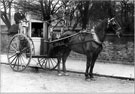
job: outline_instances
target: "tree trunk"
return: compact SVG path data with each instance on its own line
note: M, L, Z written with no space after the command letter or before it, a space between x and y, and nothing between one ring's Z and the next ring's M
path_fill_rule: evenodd
M11 21L11 2L9 2L9 12L8 14L9 18L10 23Z
M7 16L4 12L1 12L1 18L3 22L4 22L8 29L9 30L11 26L11 22L10 22L8 17Z

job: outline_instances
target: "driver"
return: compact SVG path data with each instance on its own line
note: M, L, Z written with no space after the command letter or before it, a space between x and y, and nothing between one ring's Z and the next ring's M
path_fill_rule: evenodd
M18 9L16 13L14 15L14 19L16 24L19 25L19 29L20 33L24 33L25 35L26 31L27 23L26 22L27 20L24 13L23 13L21 9Z

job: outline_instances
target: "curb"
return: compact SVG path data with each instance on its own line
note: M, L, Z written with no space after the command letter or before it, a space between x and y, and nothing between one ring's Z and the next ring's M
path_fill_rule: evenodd
M104 77L113 78L124 80L126 80L135 81L135 78L125 77L117 76L105 75L101 74L93 73L94 76ZM81 72L73 70L68 70L66 71L72 73L85 74L84 72ZM32 68L36 68L43 69L40 67L35 66L37 67L34 66L28 66L28 67ZM8 63L1 62L0 64L10 65ZM54 69L54 71L58 71L58 69Z

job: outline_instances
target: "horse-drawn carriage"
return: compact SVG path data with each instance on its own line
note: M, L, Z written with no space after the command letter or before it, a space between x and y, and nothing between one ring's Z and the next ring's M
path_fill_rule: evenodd
M11 68L15 71L23 71L29 64L31 60L31 58L38 58L39 65L44 69L55 69L58 65L58 71L59 69L60 60L62 59L63 67L63 71L66 72L65 62L71 50L86 55L87 60L86 69L85 73L86 79L94 77L93 76L93 71L94 65L99 53L101 52L102 48L102 43L104 42L106 34L111 29L118 35L119 35L121 28L119 24L116 19L117 18L110 18L102 21L102 22L95 26L90 30L86 30L78 32L68 31L62 34L60 38L50 42L48 36L49 34L46 22L38 21L31 21L29 22L28 33L26 34L21 34L21 33L14 35L9 44L8 53L8 61L10 65ZM56 46L56 49L52 51L51 52L53 53L50 54L50 49L55 47ZM38 27L37 31L33 29L34 25L36 27ZM60 58L58 54L59 53L61 54ZM34 32L38 34L33 34ZM57 50L56 52L55 54L55 50ZM59 48L62 47L64 48ZM62 44L61 42L62 40Z
M49 39L49 35L48 30L49 30L46 25L47 25L47 23L42 21L36 20L31 20L28 22L27 33L28 34L20 33L19 33L13 36L9 44L8 49L8 55L7 55L10 66L14 71L23 71L29 64L30 63L32 58L37 58L38 60L39 65L44 69L55 69L57 67L58 63L58 61L55 55L51 56L49 54L49 48L51 48L53 43L53 41L50 42Z

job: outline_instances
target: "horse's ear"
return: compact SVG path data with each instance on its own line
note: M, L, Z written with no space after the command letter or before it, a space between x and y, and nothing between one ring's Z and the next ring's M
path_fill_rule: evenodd
M108 23L110 23L113 19L114 21L114 16L113 18L108 18Z
M110 21L114 20L114 17L110 19Z

